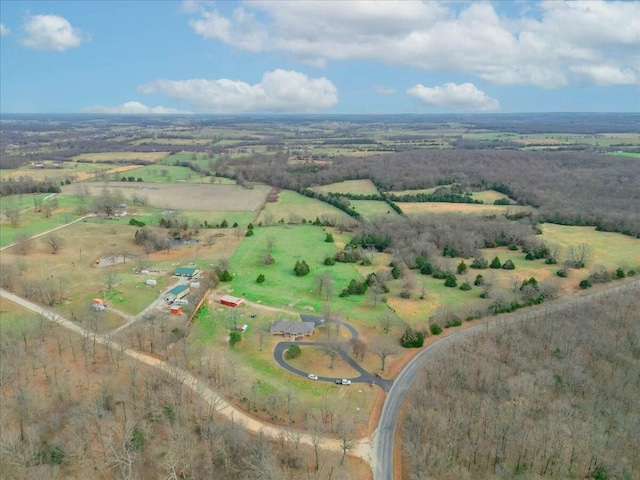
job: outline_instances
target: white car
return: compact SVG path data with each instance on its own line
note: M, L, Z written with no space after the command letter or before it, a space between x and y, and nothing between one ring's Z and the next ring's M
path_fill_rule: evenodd
M308 374L308 378L312 380L318 380L318 376L314 374Z
M339 385L349 385L352 383L351 380L345 379L336 379L335 383Z

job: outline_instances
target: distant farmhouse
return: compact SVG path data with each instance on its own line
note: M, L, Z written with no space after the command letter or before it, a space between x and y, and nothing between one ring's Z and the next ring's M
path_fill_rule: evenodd
M164 300L167 302L172 303L177 299L181 299L189 294L189 287L185 285L179 285L172 288L172 289L165 293Z
M182 277L191 279L200 275L201 271L195 267L179 267L174 271L174 276Z

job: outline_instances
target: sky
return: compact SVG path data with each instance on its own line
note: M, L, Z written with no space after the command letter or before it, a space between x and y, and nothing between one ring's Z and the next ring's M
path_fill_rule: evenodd
M0 4L0 113L65 113L168 114L319 113L344 114L570 112L640 112L640 1L497 1L493 2L401 1L195 1L27 1L3 0Z

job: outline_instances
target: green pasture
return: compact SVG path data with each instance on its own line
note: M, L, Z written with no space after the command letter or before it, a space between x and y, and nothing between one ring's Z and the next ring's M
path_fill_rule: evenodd
M601 232L592 227L567 226L552 224L541 224L543 234L542 238L550 243L560 245L563 249L562 259L566 258L567 249L571 246L577 246L585 243L591 246L593 250L593 261L586 265L587 269L597 265L602 265L614 269L620 266L640 267L640 239L612 232Z
M485 190L472 193L472 198L476 200L480 200L487 204L493 204L494 201L502 199L510 199L507 195L501 193L494 190Z
M118 173L118 178L132 176L136 178L141 177L145 182L164 183L175 182L179 180L183 180L187 183L209 183L208 177L202 178L192 170L186 167L167 165L148 165L124 172Z
M374 184L368 179L362 180L351 180L330 184L312 188L315 192L330 193L342 193L358 195L377 195L378 191Z
M358 317L366 310L362 296L353 296L343 299L338 297L341 290L348 285L351 279L359 279L360 275L351 264L337 263L333 266L327 266L323 264L325 258L334 255L338 248L332 243L325 242L325 232L321 227L309 226L278 226L255 228L253 237L246 237L236 250L231 260L231 271L234 276L233 281L221 287L226 288L234 295L274 307L292 309L303 313L322 314L326 299L317 294L314 278L321 272L329 272L335 284L331 296L332 309L339 311L344 315ZM297 277L293 271L296 260L306 261L310 268L309 276ZM276 262L272 265L263 265L261 259L269 250L269 243L274 244L270 253ZM262 284L257 284L256 279L259 274L263 274L267 280Z
M350 200L350 206L366 219L371 220L375 218L388 215L389 217L398 215L385 201L365 200ZM401 209L403 207L399 205Z
M295 218L298 222L303 219L310 221L326 216L336 221L351 221L350 217L340 210L326 203L320 201L297 193L289 190L282 190L279 195L278 201L273 203L267 202L258 220L266 224L275 223L282 219L287 223Z
M5 341L9 341L9 336L36 331L40 326L40 320L38 315L32 312L28 312L23 308L1 297L0 298L0 336Z
M132 145L139 145L147 143L152 143L164 145L206 145L212 142L210 139L202 138L169 138L158 137L154 138L144 138L135 140L128 142Z
M227 235L234 235L236 234L232 226L236 223L244 229L250 224L254 222L257 212L251 211L209 211L182 211L177 214L179 218L186 218L190 226L194 221L202 225L206 219L208 224L213 226L221 224L225 219L228 224ZM157 224L162 214L160 211L155 223ZM201 236L206 234L206 229L201 229Z
M607 155L622 156L626 156L634 158L640 158L640 152L628 152L620 151L617 151L613 152L608 152Z

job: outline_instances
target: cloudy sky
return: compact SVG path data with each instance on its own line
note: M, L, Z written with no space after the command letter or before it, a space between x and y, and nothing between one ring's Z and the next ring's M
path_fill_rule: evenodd
M561 112L640 111L640 1L449 2L445 1L246 1L83 1L0 1L0 113L98 112L111 113L324 113Z

